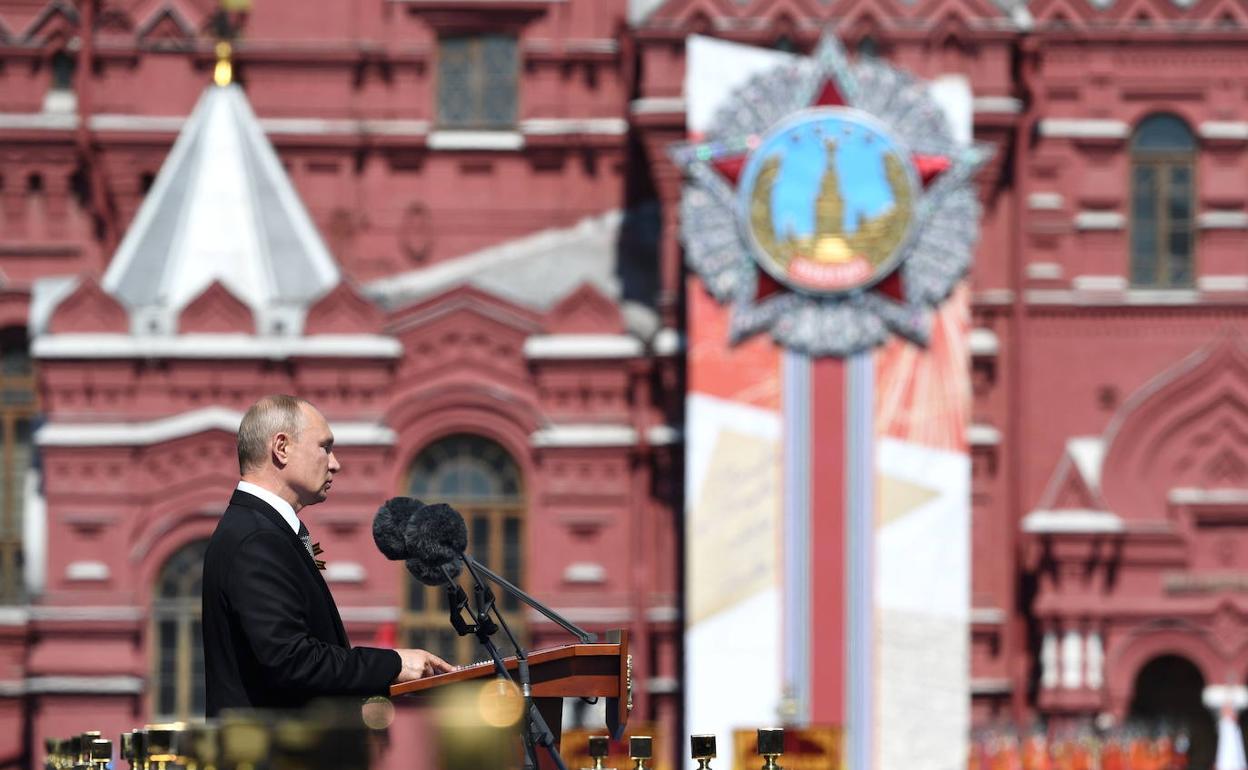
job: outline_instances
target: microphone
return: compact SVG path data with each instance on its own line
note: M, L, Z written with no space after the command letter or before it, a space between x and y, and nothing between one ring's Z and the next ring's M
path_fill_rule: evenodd
M373 536L378 549L390 560L402 560L410 573L425 585L442 586L454 581L462 569L462 556L467 544L467 528L462 516L447 504L426 505L412 497L396 497L388 500L378 509L373 522Z
M461 571L463 555L467 544L467 529L463 517L449 505L441 503L421 507L407 522L404 534L408 557L405 562L407 568L422 584L434 586L443 585L457 577Z
M403 560L409 557L404 533L408 522L424 505L420 500L409 497L394 497L385 501L375 514L372 530L375 543L380 551L390 560Z

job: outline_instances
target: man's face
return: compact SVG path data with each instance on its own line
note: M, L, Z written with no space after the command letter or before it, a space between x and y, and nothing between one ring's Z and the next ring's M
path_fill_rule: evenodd
M325 418L314 408L303 404L303 426L296 437L292 437L284 473L287 484L297 495L301 506L313 505L323 501L327 498L333 477L341 468L333 452L334 437Z

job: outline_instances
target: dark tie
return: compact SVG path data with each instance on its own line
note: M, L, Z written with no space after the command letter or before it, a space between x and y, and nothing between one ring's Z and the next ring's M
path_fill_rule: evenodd
M310 533L301 521L298 533L298 537L302 542L310 557L315 560L312 544L310 538Z

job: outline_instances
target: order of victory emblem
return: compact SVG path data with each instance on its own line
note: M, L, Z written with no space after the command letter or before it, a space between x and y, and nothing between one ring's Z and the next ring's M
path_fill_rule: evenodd
M767 329L781 345L815 356L844 356L881 344L894 332L923 343L927 338L930 310L947 296L969 267L981 215L971 176L990 155L985 147L960 145L952 138L944 113L923 84L878 59L868 58L850 64L836 39L828 35L811 58L775 68L750 80L719 110L704 141L675 145L670 153L688 176L682 200L682 239L689 264L717 299L732 304L731 332L734 342Z

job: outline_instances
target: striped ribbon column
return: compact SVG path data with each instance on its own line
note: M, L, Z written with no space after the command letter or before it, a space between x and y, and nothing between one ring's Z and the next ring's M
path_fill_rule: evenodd
M845 359L816 359L789 351L784 362L785 483L785 671L798 722L845 727L845 755L848 767L871 768L873 755L874 671L874 434L874 355L868 351Z

